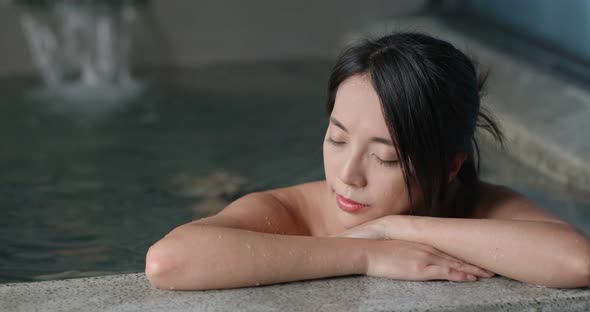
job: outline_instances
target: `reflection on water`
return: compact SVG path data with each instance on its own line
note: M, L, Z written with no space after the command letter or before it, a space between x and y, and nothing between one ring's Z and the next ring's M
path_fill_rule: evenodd
M3 143L0 164L0 282L45 280L143 271L147 248L177 226L214 213L239 196L253 191L295 184L323 178L322 139L326 124L323 107L330 62L294 61L285 63L232 65L205 68L189 72L174 71L143 74L148 87L142 97L97 118L92 113L50 109L51 104L33 100L22 95L35 82L25 79L4 79L0 81L0 139ZM586 230L590 229L587 197L560 188L542 178L511 160L490 150L492 157L484 158L484 177L510 185Z
M200 198L205 197L210 198L212 197L233 196L237 194L241 186L246 182L245 178L222 171L214 171L206 175L193 175L186 173L182 173L177 176L173 177L173 183L177 185L177 187L182 195L188 197L195 197Z
M241 189L246 182L245 178L237 175L233 175L227 172L218 170L206 175L199 175L183 173L173 178L173 183L177 185L176 188L183 197L193 197L199 200L191 207L193 213L194 219L200 218L204 215L211 215L218 212L230 203L232 198L236 198L237 195L241 193Z

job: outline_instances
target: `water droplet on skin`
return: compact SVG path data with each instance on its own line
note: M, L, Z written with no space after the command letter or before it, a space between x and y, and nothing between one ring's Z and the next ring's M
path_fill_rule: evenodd
M169 288L170 290L174 290L176 288L174 286L170 286Z
M250 249L251 249L251 245L250 244L246 244L247 248Z
M258 282L256 282L255 285L258 286L261 284Z
M222 237L222 235L220 233L218 236L218 239L221 239Z
M499 248L495 248L494 251L493 256L493 260L496 261L498 260Z

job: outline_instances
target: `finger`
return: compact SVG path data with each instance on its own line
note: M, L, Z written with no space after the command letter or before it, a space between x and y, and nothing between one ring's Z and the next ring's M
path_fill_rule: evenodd
M353 231L346 231L348 232L344 232L336 234L331 235L332 237L336 237L357 238L363 235L362 234L362 233L357 232Z
M365 228L362 229L354 230L348 230L342 233L338 234L338 237L356 238L373 239L382 239L381 234L371 229Z
M476 281L477 277L474 275L459 271L449 267L441 266L433 264L425 268L424 272L426 276L430 279L437 280L447 280L461 282L465 282Z
M436 249L435 248L434 254L450 262L451 263L449 266L457 270L463 271L467 273L474 274L478 276L487 278L492 277L495 275L493 272L465 262L459 259L449 255ZM443 265L445 264L439 262L438 264Z
M485 278L489 278L493 276L493 272L488 271L477 266L463 262L450 262L446 264L451 268L458 271L477 276ZM440 264L443 265L444 267L444 264Z
M347 237L355 232L354 230L348 230L338 233L336 233L328 236L331 237Z
M355 238L370 238L373 236L369 233L365 232L360 232L356 231L358 232L354 232L344 233L339 235L340 237Z
M447 275L447 279L451 281L464 282L470 282L477 281L478 277L474 275L463 272L456 270L452 269L448 271Z

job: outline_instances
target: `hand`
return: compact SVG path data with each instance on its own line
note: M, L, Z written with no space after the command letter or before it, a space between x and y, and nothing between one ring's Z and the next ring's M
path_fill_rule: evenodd
M366 259L366 276L381 277L403 280L425 281L426 280L445 280L462 282L469 281L475 281L479 277L488 278L494 276L494 273L488 271L464 262L440 251L428 245L400 240L378 240L373 243L367 252Z

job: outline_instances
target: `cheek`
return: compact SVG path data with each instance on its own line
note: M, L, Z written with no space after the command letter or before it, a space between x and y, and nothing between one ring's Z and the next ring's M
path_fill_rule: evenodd
M324 168L326 179L327 181L331 181L333 175L334 175L336 163L336 159L333 154L334 153L330 150L330 146L327 146L328 143L324 143L323 148L323 154Z
M409 209L409 199L401 170L389 171L389 174L380 175L378 180L374 181L375 189L375 198L376 198L381 211L385 214L399 214Z
M328 179L329 173L329 166L330 162L329 157L330 157L326 147L326 142L325 144L324 142L322 152L323 150L323 159L324 169L326 177L326 179Z

